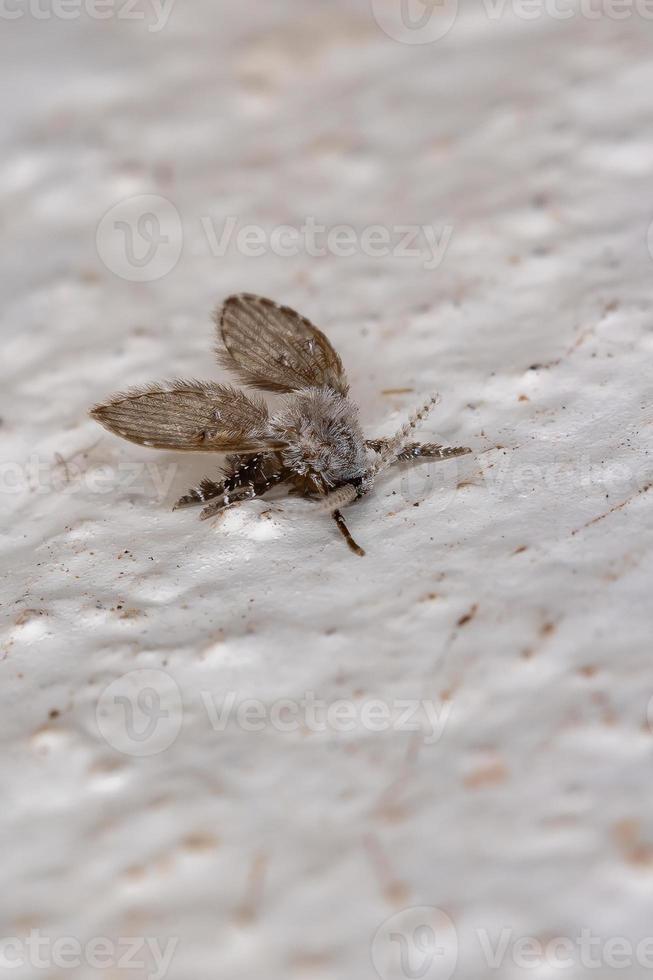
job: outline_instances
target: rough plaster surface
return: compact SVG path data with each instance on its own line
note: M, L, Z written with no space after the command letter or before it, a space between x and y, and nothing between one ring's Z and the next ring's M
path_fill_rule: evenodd
M463 10L449 34L432 44L411 45L389 38L364 3L184 1L158 33L146 21L24 18L2 23L2 387L1 739L2 937L145 938L178 941L167 975L175 980L214 978L374 978L372 937L382 978L450 977L456 936L458 978L649 975L641 962L616 971L601 950L619 936L634 944L653 934L650 696L652 259L647 246L653 161L653 25L642 19L489 19L480 6ZM89 404L128 384L177 375L217 378L209 312L225 296L244 288L293 304L323 327L342 353L369 434L391 433L426 391L443 394L426 434L475 449L460 463L391 474L348 518L368 557L350 556L333 527L301 500L248 503L211 526L169 508L176 497L213 466L211 458L154 453L115 440L85 416ZM212 254L201 219L211 218L219 234L228 215L269 230L281 224L420 225L453 229L443 262L435 269L416 257L337 256ZM150 281L130 282L101 261L95 242L100 219L115 204L138 195L161 195L175 205L183 226L183 251L173 270ZM512 945L522 937L577 939L586 929L599 938L599 965L519 967ZM398 912L425 905L447 914L433 920L446 950L428 973L400 970L389 931L416 943L419 912L381 926ZM354 706L355 725L284 726L279 699L299 703L309 695ZM12 977L152 977L152 964L36 968L27 962ZM445 723L438 739L422 713L419 731L408 731L396 715L405 700L428 701ZM215 713L228 699L261 701L264 723L251 732L234 711L223 725ZM511 942L499 968L491 969L480 936L496 945L507 930ZM391 724L362 723L362 712L378 699L394 712ZM130 705L143 729L153 720L154 738L132 739L125 723Z

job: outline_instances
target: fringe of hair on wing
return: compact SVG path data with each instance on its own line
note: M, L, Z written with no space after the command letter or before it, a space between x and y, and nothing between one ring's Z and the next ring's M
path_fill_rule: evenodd
M380 457L372 467L370 473L374 477L386 469L393 463L412 435L415 428L423 422L440 400L440 396L435 392L420 408L416 410L388 443Z

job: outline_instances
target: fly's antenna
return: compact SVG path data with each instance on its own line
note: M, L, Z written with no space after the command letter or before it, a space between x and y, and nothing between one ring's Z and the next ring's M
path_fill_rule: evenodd
M341 533L345 539L351 551L361 557L365 555L365 551L354 540L340 509L355 501L360 494L352 484L347 484L327 494L317 505L319 512L329 513L336 523Z
M416 427L421 424L440 400L439 394L433 394L420 408L413 413L405 424L401 427L393 438L389 440L380 457L371 468L370 475L374 477L390 466L405 446Z

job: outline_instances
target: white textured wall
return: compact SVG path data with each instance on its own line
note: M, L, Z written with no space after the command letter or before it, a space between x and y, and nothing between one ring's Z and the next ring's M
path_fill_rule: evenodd
M653 267L646 239L653 212L653 21L632 17L488 17L481 3L462 11L445 36L420 45L398 40L392 5L340 2L179 0L164 27L142 0L146 20L37 19L32 12L0 25L3 124L0 144L2 508L0 687L2 888L0 935L17 939L0 972L16 978L152 977L154 966L65 967L55 962L54 939L175 941L171 980L366 980L519 978L647 976L643 961L615 970L614 939L636 944L652 935L653 859L651 694L651 303ZM475 450L459 463L392 474L348 518L368 557L351 556L331 524L300 501L246 504L211 527L169 506L213 461L138 449L106 435L85 416L89 404L128 384L177 375L217 378L209 312L227 294L243 288L293 304L323 327L342 353L368 433L390 433L427 391L443 394L426 433ZM360 236L351 256L212 254L207 224L219 235L229 215L243 225L353 225L359 237L368 226L422 225L450 237L444 258L365 255ZM148 267L129 266L116 223L153 210L142 194L166 198L159 231L171 238ZM584 930L599 940L590 965L519 967L516 943L522 937L579 939ZM430 922L440 943L432 963L414 948L411 971L401 970L398 935L417 943ZM320 731L301 702L311 695L346 712ZM262 731L248 731L236 709L249 698L261 701ZM421 731L407 731L399 716L404 701L419 702ZM29 930L39 930L48 967L29 965ZM274 718L281 698L299 707L287 732ZM493 971L482 950L508 936L501 966ZM230 697L234 709L222 725L215 713ZM394 716L368 715L377 700ZM150 720L151 738L131 737ZM131 702L137 729L125 727Z

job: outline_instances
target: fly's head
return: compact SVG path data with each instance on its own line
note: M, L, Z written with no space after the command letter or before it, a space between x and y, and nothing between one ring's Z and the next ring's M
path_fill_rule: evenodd
M286 398L281 410L271 419L271 430L278 438L286 440L287 445L281 454L284 465L311 484L318 493L343 484L358 482L362 487L368 467L367 451L356 408L348 399L326 387L304 389Z

